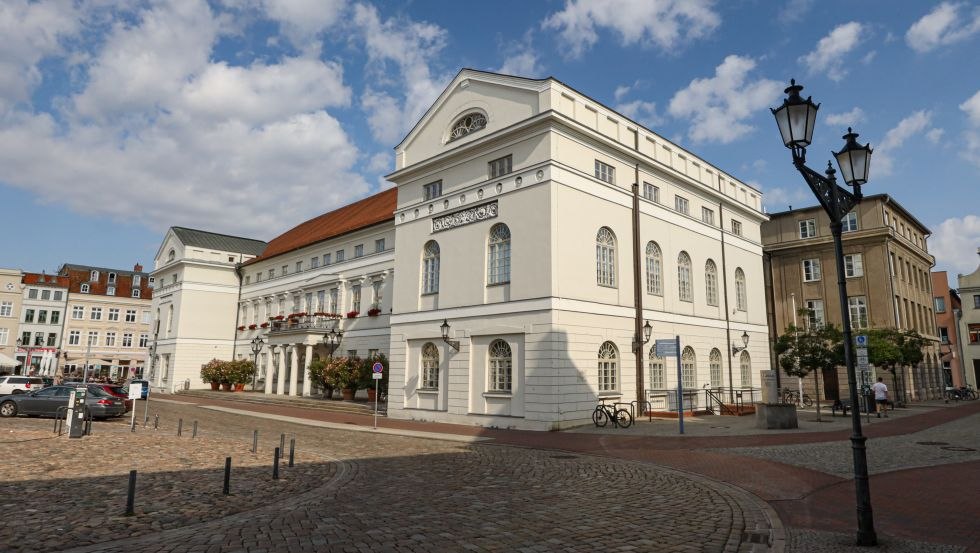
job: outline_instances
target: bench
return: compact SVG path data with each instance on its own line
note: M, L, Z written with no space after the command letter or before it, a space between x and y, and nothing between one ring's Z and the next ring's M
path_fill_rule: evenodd
M844 400L835 400L835 401L831 408L832 410L832 416L836 416L836 412L839 410L842 411L842 416L847 416L848 412L852 407L851 401L848 399Z

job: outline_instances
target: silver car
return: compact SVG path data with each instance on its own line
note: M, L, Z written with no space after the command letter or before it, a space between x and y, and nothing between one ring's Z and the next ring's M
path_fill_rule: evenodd
M55 417L59 415L58 408L67 406L71 392L75 387L61 385L45 388L38 391L4 396L0 396L0 417L11 417L21 414L31 416ZM123 416L126 412L124 400L97 389L88 388L85 404L95 419Z

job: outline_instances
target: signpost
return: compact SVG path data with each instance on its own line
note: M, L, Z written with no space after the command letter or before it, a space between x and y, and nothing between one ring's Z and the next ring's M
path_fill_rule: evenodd
M377 425L378 403L379 399L378 395L380 381L383 377L383 366L381 362L375 362L372 366L372 378L375 382L375 398L374 421L374 429L377 429Z
M871 390L870 383L870 375L867 344L868 346L868 337L865 335L857 335L855 338L857 367L860 372L861 382L861 393L864 398L865 410L868 422L870 422L870 394Z
M655 345L656 355L663 358L672 356L677 358L677 385L678 407L679 434L684 434L683 407L683 394L682 371L680 353L680 340L679 335L673 340L668 339L664 340L656 340Z
M133 404L131 420L131 431L135 433L135 424L136 404L136 400L140 399L142 394L143 384L141 383L137 386L135 386L131 383L128 390L128 399L133 401Z

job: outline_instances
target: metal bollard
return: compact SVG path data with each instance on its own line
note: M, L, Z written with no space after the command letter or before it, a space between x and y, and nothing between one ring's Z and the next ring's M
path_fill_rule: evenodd
M194 420L196 421L193 421L192 438L196 438L197 434L198 426L198 421Z
M289 456L288 467L294 467L294 457L295 441L295 437L290 440Z
M136 431L136 426L135 419L131 421L131 432L135 433Z
M252 452L253 454L257 452L258 434L258 430L253 430L253 437Z
M154 420L154 430L158 429L159 417L159 415L155 415Z
M279 478L279 469L280 449L276 448L274 453L273 474L273 478L274 480Z
M182 433L182 419L179 419L178 423L177 432L177 437L181 437Z
M126 509L125 516L134 516L135 491L137 472L135 469L130 471L128 489Z
M282 458L284 454L285 450L285 435L283 432L281 435L279 451L279 458Z
M225 464L223 492L224 495L229 495L230 487L230 479L231 465L232 457L226 457Z

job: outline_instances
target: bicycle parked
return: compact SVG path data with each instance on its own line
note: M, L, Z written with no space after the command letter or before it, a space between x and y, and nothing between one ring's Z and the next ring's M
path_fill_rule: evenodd
M806 408L813 407L813 401L808 394L804 393L802 395L802 400L798 391L787 388L783 388L782 395L782 399L783 403L787 403L801 405Z
M945 398L948 400L978 400L978 392L971 387L973 386L963 386L965 387L953 388L947 388L945 392Z
M616 404L606 404L603 402L597 405L592 415L592 419L596 427L605 427L611 421L615 427L622 428L629 428L633 423L633 417L629 410L622 408L617 408Z

